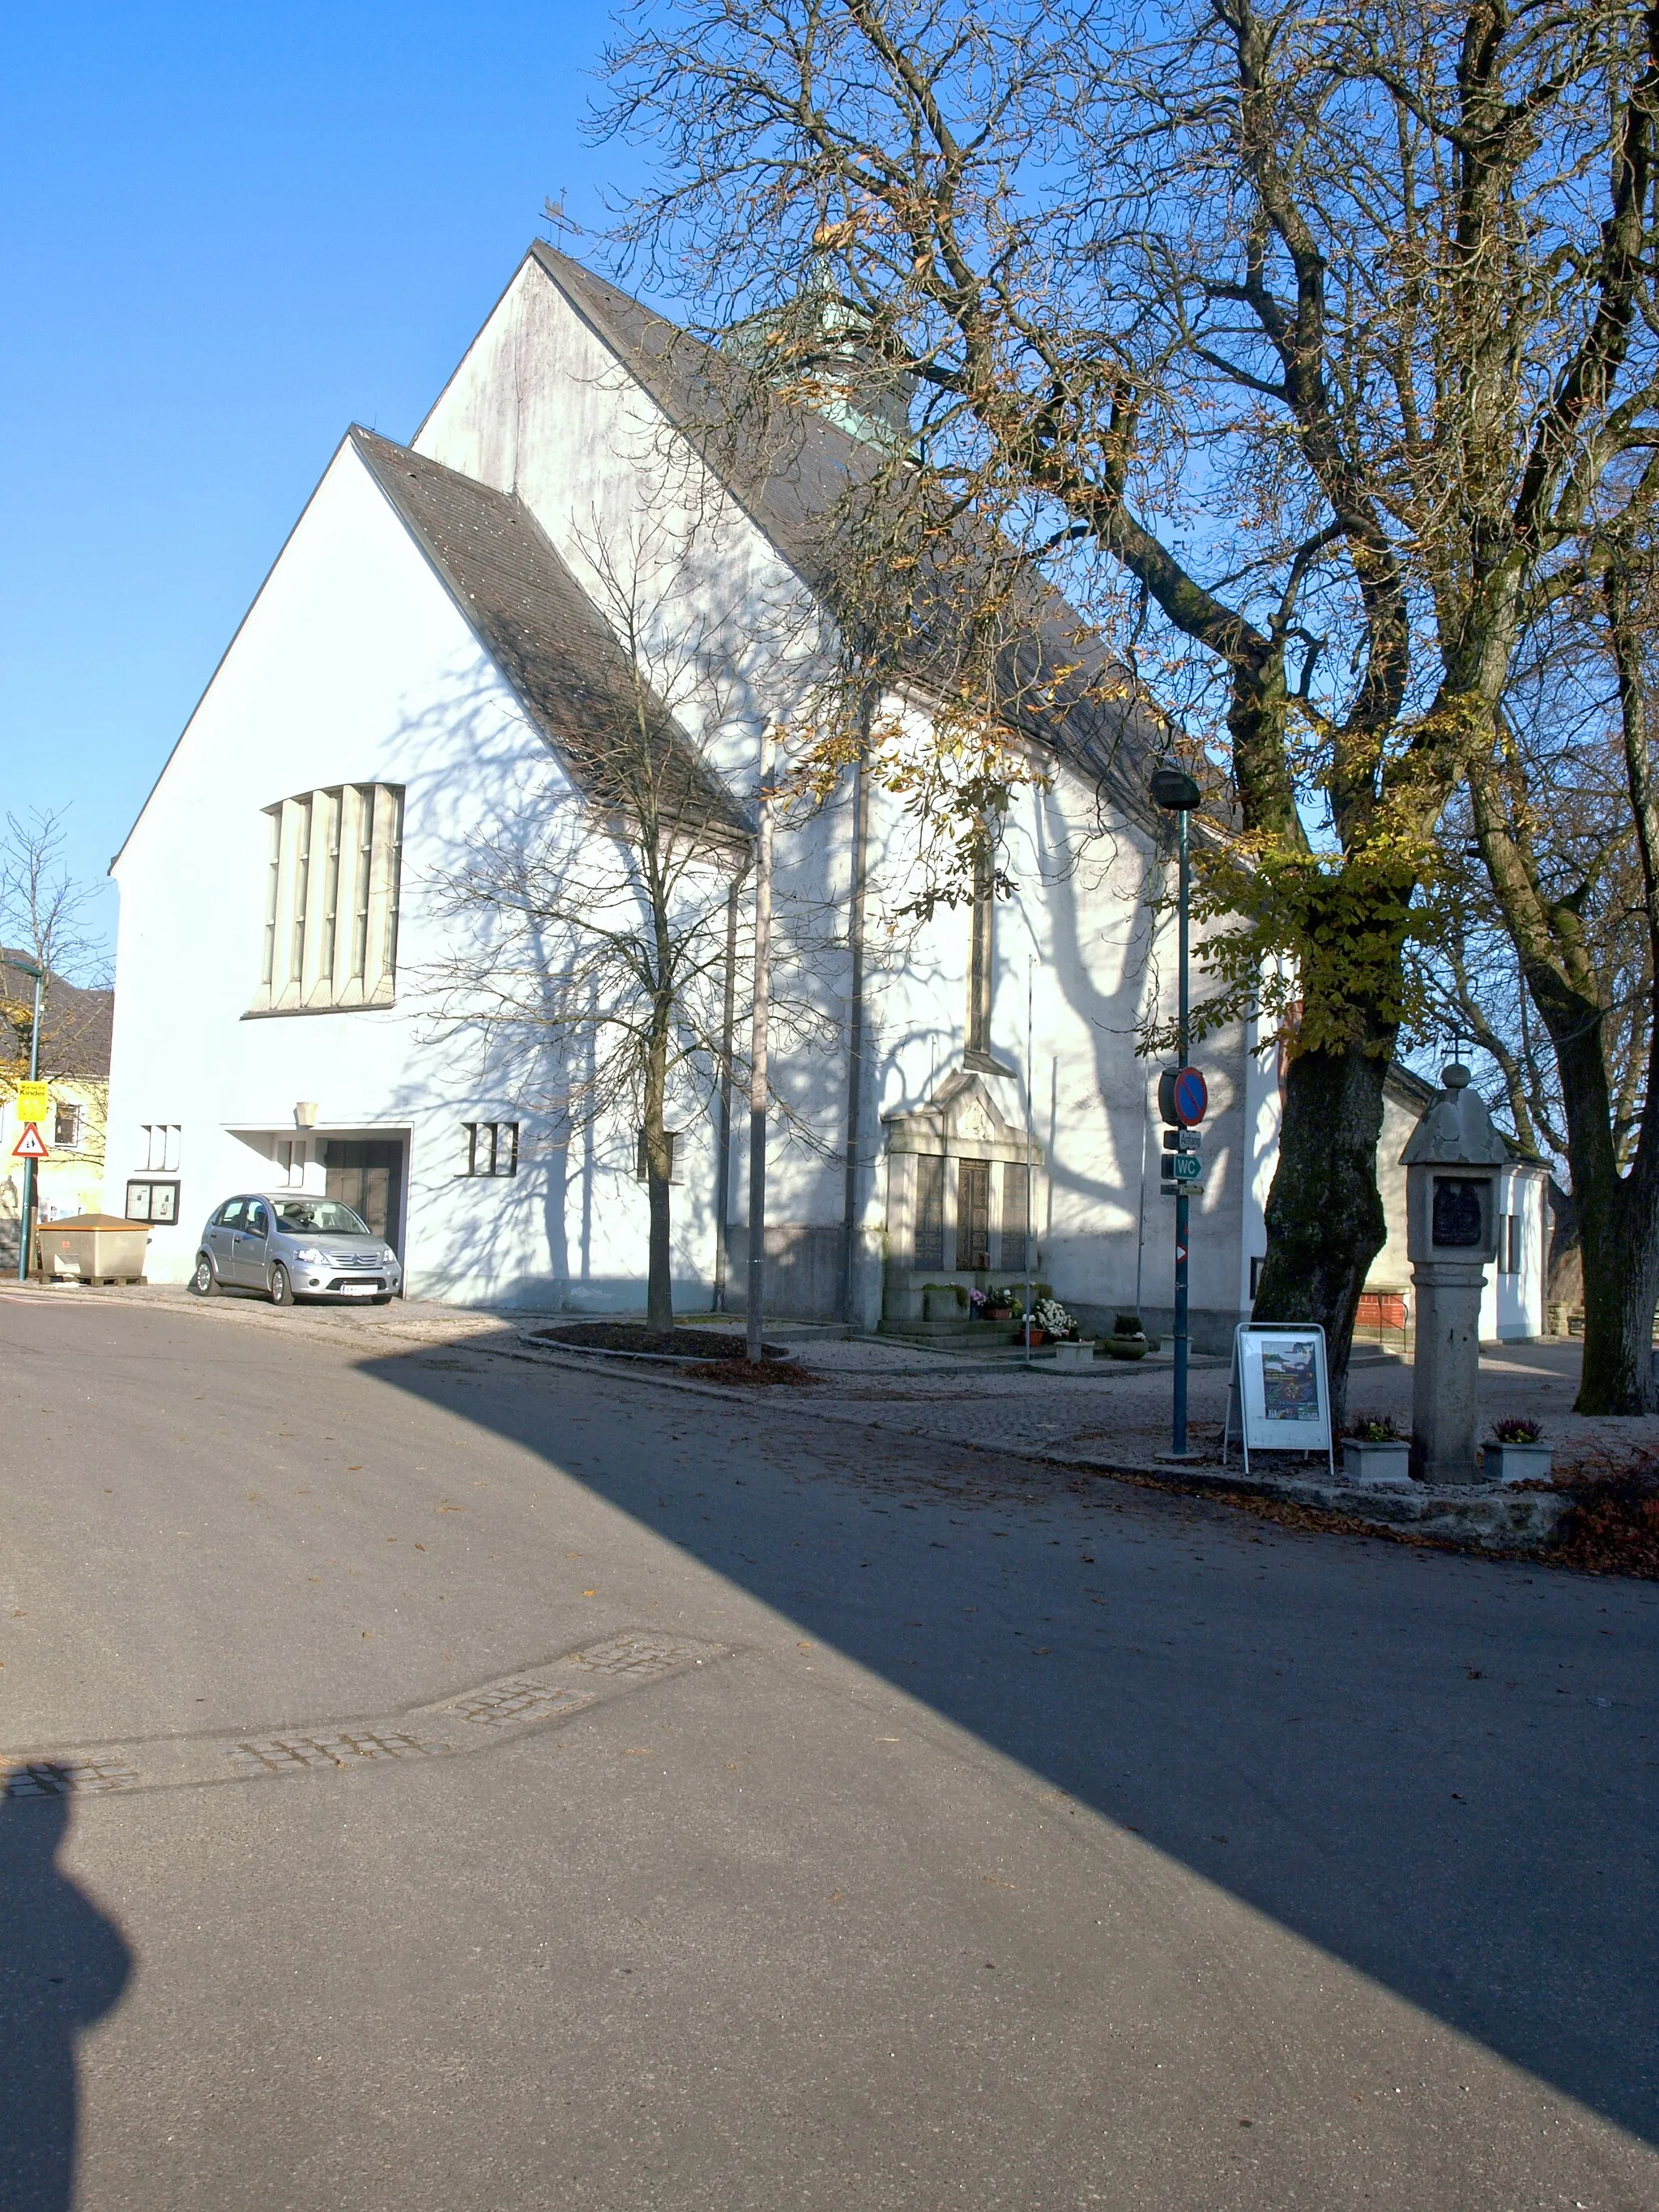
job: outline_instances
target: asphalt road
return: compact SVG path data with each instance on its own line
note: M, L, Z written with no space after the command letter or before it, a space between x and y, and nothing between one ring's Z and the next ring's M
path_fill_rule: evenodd
M1659 2206L1656 1832L1659 1789L1659 1589L1281 1531L1222 1510L809 1419L456 1350L362 1352L268 1316L0 1295L0 1745L33 1765L0 1806L0 2204L9 2212L1040 2212Z

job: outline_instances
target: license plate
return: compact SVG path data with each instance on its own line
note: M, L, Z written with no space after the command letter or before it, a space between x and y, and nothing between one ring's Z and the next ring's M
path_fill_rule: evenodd
M380 1285L371 1281L347 1281L341 1285L341 1293L349 1296L378 1294Z

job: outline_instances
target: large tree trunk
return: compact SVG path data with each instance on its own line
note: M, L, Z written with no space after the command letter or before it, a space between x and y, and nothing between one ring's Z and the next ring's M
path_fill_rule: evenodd
M1588 989L1578 989L1547 966L1535 962L1522 972L1550 1033L1561 1089L1572 1191L1582 1251L1585 1318L1584 1348L1576 1412L1595 1415L1635 1415L1659 1410L1651 1370L1651 1343L1656 1303L1659 1298L1659 1153L1645 1132L1634 1163L1621 1175L1613 1133L1614 1111L1604 1044L1605 1012Z
M669 1330L673 1327L670 1180L672 1164L665 1123L665 1104L667 1048L666 1020L649 1041L645 1073L643 1119L649 1213L647 1297L647 1323L653 1329Z
M1576 1412L1600 1415L1638 1415L1659 1411L1659 1396L1652 1376L1653 1323L1659 1291L1659 1228L1650 1177L1593 1172L1587 1179L1574 1167L1574 1197L1578 1213L1583 1250L1585 1318L1584 1348Z
M1316 1322L1326 1334L1334 1419L1340 1424L1346 1413L1347 1370L1358 1303L1370 1265L1386 1240L1386 1220L1376 1184L1376 1164L1382 1118L1382 1087L1396 1032L1385 1027L1369 1041L1373 1049L1304 1050L1291 1060L1286 1079L1278 1166L1266 1209L1267 1251L1252 1314L1258 1322Z

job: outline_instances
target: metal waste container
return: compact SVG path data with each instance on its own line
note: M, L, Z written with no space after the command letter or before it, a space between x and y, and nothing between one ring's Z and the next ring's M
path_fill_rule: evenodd
M143 1282L149 1224L113 1215L95 1212L35 1224L35 1271L46 1279L92 1283Z

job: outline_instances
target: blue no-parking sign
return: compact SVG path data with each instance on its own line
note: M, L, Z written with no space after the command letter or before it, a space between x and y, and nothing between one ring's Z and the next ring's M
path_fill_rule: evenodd
M1167 1125L1191 1128L1202 1122L1207 1111L1207 1086L1202 1073L1197 1067L1187 1066L1176 1070L1165 1070L1160 1078L1158 1103L1161 1116Z

